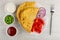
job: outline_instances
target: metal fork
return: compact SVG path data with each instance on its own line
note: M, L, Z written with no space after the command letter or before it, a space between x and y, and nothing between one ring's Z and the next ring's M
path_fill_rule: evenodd
M54 11L54 5L51 5L50 11L51 15L50 22L50 29L49 33L51 36L52 28L52 19Z

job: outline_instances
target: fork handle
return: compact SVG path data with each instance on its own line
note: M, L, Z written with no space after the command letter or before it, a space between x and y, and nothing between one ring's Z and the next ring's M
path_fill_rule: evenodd
M52 21L53 13L51 12L50 24L50 30L49 34L51 35L52 29Z

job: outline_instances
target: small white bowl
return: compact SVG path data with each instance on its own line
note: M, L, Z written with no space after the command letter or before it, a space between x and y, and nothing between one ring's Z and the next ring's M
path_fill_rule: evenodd
M4 10L5 8L5 12L8 13L14 13L16 10L16 5L14 3L10 2L6 4Z

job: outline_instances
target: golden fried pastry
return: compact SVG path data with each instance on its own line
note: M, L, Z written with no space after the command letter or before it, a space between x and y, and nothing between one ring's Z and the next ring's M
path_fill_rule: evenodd
M19 22L19 24L20 22L22 26L27 32L31 32L32 26L33 23L35 18L36 18L37 13L39 9L40 8L36 8L35 6L35 2L26 2L22 4L18 7L16 15Z

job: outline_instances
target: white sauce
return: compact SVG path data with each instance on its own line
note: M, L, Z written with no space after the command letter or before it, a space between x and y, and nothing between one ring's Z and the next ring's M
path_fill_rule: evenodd
M5 6L5 12L10 13L14 13L16 9L16 5L15 4L11 2L12 3L7 3Z

